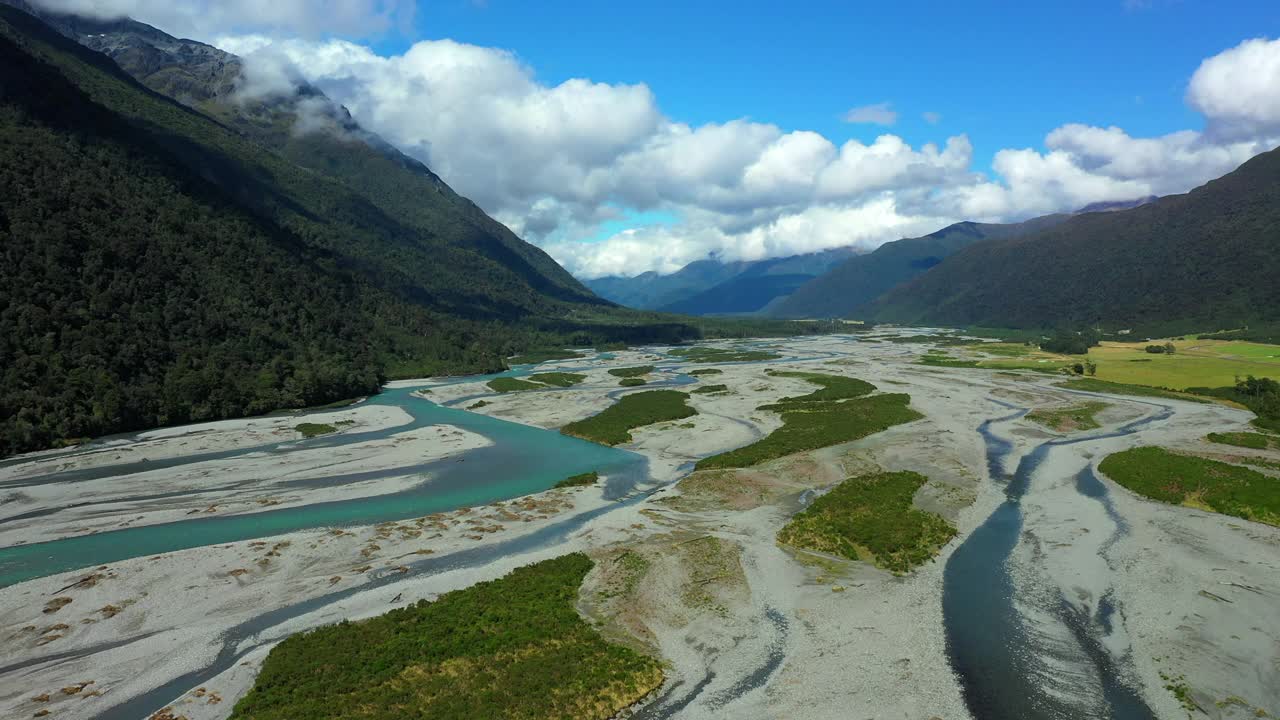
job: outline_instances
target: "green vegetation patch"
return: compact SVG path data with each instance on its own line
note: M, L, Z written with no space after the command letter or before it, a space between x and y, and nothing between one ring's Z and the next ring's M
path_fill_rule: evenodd
M722 468L746 467L795 453L819 448L859 439L896 425L919 419L922 415L909 407L910 396L905 394L884 394L848 400L804 403L791 402L778 405L765 405L758 409L780 411L783 425L761 440L741 448L700 460L695 467L699 470Z
M647 383L643 378L624 378L619 382L619 386L624 387L634 387L646 385Z
M718 375L723 373L722 369L714 368L700 368L687 371L687 374L691 376L701 376Z
M1091 378L1079 378L1055 384L1059 387L1068 389L1092 392L1147 397L1154 397L1204 403L1208 401L1190 394L1159 388L1140 385L1117 383Z
M560 387L570 387L581 383L586 379L586 375L573 373L559 372L550 372L530 375L528 379L534 381L549 385Z
M979 362L975 360L962 360L945 354L929 353L922 357L917 364L937 367L958 368L979 368Z
M233 720L296 720L300 718L368 718L372 720L411 718L587 718L603 720L636 702L663 682L660 663L631 649L605 641L575 610L579 587L593 564L584 554L575 553L514 570L509 575L358 622L347 621L289 637L270 652L252 689L233 709Z
M914 472L893 472L849 478L828 493L819 497L806 509L795 516L778 534L778 541L794 546L871 562L896 573L904 573L929 560L956 535L956 528L940 516L912 507L914 493L929 480Z
M716 394L728 392L728 387L723 384L718 384L714 385L708 385L699 387L691 391L692 393L701 394Z
M1109 406L1104 402L1088 402L1080 405L1066 408L1036 410L1028 413L1025 417L1029 420L1046 426L1056 431L1067 432L1088 430L1100 427L1100 423L1096 420L1096 414Z
M599 479L599 472L592 471L590 472L574 475L567 478L555 484L554 488L564 488L594 485Z
M1107 456L1100 465L1100 470L1116 482L1134 492L1165 503L1184 505L1274 525L1280 525L1280 481L1250 469L1205 458L1176 454L1159 447L1141 447Z
M539 389L543 387L542 385L510 377L500 377L492 380L486 383L487 387L496 392L503 393Z
M632 441L630 429L665 421L680 419L696 415L697 411L687 404L688 394L672 390L654 390L624 395L618 402L596 415L565 426L560 430L564 434L607 445L616 445Z
M544 349L540 350L531 350L507 359L508 365L535 364L558 360L580 359L586 356L578 352L560 349Z
M608 373L616 377L626 378L639 377L653 372L655 368L653 365L646 365L633 367L608 369Z
M302 423L295 426L294 429L303 435L304 439L331 433L336 432L337 428L333 424L319 423Z
M1248 448L1265 450L1273 446L1280 447L1280 438L1260 433L1244 432L1229 432L1227 433L1211 433L1206 437L1210 442Z
M788 371L767 371L767 375L774 377L798 378L820 386L820 389L802 396L788 397L780 399L779 404L800 403L823 401L832 401L865 396L875 391L877 387L870 383L851 377L808 372Z
M691 363L733 362L759 361L777 359L782 357L775 353L759 350L752 350L730 349L699 346L691 346L689 347L674 348L668 353L673 356L680 357Z
M466 407L467 410L476 410L487 406L492 404L484 400L480 400Z

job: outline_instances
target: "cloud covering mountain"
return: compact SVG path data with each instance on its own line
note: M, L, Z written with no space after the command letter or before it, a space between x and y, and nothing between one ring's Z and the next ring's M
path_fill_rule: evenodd
M549 85L512 51L447 40L419 40L399 54L381 54L359 38L391 28L413 9L410 3L373 0L288 1L268 4L112 0L98 3L157 24L186 22L218 46L243 56L259 93L303 77L349 109L358 121L433 167L447 182L582 277L673 271L704 256L750 260L852 245L868 249L897 238L926 233L959 220L1011 221L1101 202L1182 192L1228 171L1278 142L1280 131L1280 41L1252 39L1205 59L1186 85L1186 103L1203 117L1203 127L1151 137L1134 136L1122 128L1069 123L1047 132L1042 148L1009 148L996 151L988 173L979 168L971 140L963 133L914 146L895 134L836 143L819 133L736 116L728 107L722 120L691 125L665 113L656 94L645 84L603 83L580 77ZM651 210L675 218L675 222L638 226L601 238L601 224ZM897 115L888 101L849 111L851 117L885 123ZM90 0L45 0L48 5L74 8Z

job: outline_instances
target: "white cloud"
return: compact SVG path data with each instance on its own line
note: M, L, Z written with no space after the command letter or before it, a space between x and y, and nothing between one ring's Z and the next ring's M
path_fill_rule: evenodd
M1205 60L1194 73L1188 85L1187 100L1190 105L1210 119L1209 133L1239 139L1280 131L1280 40L1253 39Z
M52 10L108 19L128 16L153 25L174 35L206 40L218 34L254 32L279 33L314 37L330 33L340 33L349 37L366 37L398 30L406 30L411 26L416 8L416 0L31 0L35 5Z
M942 120L942 116L940 113L932 111L926 111L921 114L922 118L928 123L932 125L936 125Z
M418 42L398 56L380 56L364 45L342 40L279 40L245 34L217 39L218 46L247 56L247 80L269 89L295 69L351 111L362 124L427 163L454 187L583 277L673 270L700 258L752 259L854 245L870 248L898 237L921 234L962 219L1001 221L1075 209L1094 202L1182 192L1228 171L1280 140L1273 61L1277 44L1254 40L1205 61L1188 86L1188 102L1206 116L1206 132L1189 130L1151 138L1133 137L1120 128L1068 124L1048 132L1043 149L1003 149L995 154L992 178L973 170L974 150L966 135L914 147L895 134L883 134L869 144L853 140L838 146L819 134L740 118L692 127L663 115L649 87L571 79L556 85L544 84L512 52L442 40ZM662 211L679 222L633 229L593 243L602 222L619 217L619 208ZM897 117L888 103L851 111L851 116L886 123Z
M841 115L844 122L851 123L877 124L887 126L893 125L898 120L898 113L893 110L889 101L853 108Z

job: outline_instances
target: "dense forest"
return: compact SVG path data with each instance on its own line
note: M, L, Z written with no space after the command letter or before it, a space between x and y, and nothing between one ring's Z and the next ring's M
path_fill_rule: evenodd
M1280 319L1280 152L1274 150L1251 159L1236 170L1186 194L1162 198L1134 209L1079 215L1048 229L1007 239L987 240L969 246L914 280L891 291L874 304L873 317L890 322L1029 328L1043 328L1063 324L1112 330L1131 328L1139 334L1156 337L1184 332L1257 326Z
M328 148L329 175L298 165L253 137L143 86L106 56L81 46L19 10L0 4L0 383L0 456L80 438L159 425L223 418L321 403L373 392L387 377L488 371L504 368L504 357L531 348L619 343L672 343L716 334L733 335L785 330L779 324L736 325L624 310L594 296L545 255L457 196L424 167L375 143L311 144ZM387 183L371 180L400 167Z

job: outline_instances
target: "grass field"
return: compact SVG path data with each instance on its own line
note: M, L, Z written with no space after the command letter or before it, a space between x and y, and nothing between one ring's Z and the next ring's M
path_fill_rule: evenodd
M1194 387L1221 387L1234 385L1237 378L1250 376L1280 379L1280 346L1231 341L1193 340L1173 340L1176 352L1171 355L1146 353L1144 349L1148 343L1122 343L1106 342L1090 350L1089 357L1098 367L1096 378L1108 381L1161 387L1178 390Z
M1211 402L1203 397L1144 385L1109 382L1092 378L1077 378L1056 384L1058 387L1083 391L1147 397L1154 397L1181 400L1200 403Z
M442 595L433 602L422 601L358 623L348 621L291 636L271 650L251 691L234 706L233 720L298 720L302 718L363 718L369 720L492 718L605 720L634 703L663 683L659 661L605 640L575 609L580 585L594 563L577 552L514 570L507 576Z
M632 441L630 430L642 426L696 415L697 411L687 405L688 394L673 390L655 390L625 395L616 403L598 414L563 427L561 433L607 445L616 445Z
M904 573L929 560L956 534L956 528L939 516L911 506L914 494L929 479L914 472L894 472L849 478L796 515L778 534L778 541L794 546L871 562L896 573Z
M1176 454L1159 447L1141 447L1110 455L1099 466L1100 470L1116 482L1134 492L1165 503L1183 505L1280 526L1280 480L1247 468L1204 458Z

